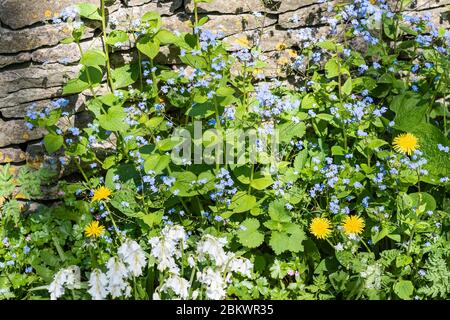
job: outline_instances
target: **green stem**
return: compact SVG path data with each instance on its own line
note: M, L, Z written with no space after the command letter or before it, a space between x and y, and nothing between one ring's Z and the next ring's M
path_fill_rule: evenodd
M95 91L94 91L92 86L92 82L89 71L88 67L86 65L86 73L89 84L89 89L94 98L96 98L97 97ZM77 42L77 44L80 54L80 56L83 56L83 51L81 46L79 42Z
M102 30L102 36L105 54L106 59L107 75L107 79L109 87L112 93L113 91L114 93L114 85L112 79L111 72L111 68L109 54L109 50L107 42L106 18L105 1L106 0L101 0L101 4Z
M149 59L150 63L151 72L152 80L152 86L155 96L155 103L160 103L159 97L158 84L158 79L155 72L154 68L154 64L153 59Z

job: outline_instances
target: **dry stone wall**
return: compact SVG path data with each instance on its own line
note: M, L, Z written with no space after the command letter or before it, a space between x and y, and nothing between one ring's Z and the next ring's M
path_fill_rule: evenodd
M56 98L61 96L63 84L79 71L78 61L80 57L75 44L60 44L60 41L69 35L70 29L66 23L52 24L51 19L65 8L76 3L87 2L99 5L99 0L0 0L0 165L11 163L13 169L27 162L35 164L36 154L43 154L40 140L45 132L38 129L28 130L24 119L29 108L43 108ZM231 42L245 34L250 35L258 30L263 24L262 48L271 60L277 43L282 42L289 46L296 45L289 30L310 27L317 28L316 33L326 34L327 30L320 18L327 11L327 4L321 4L316 0L216 0L210 4L199 4L199 13L211 16L204 28L222 31L226 40ZM114 20L121 27L140 17L147 11L158 11L163 17L164 27L174 31L188 31L188 21L192 19L193 0L115 0L108 8L109 21ZM428 11L434 22L447 24L449 17L448 7L450 0L415 0L408 9L415 12ZM99 25L91 24L86 32L82 44L83 48L101 46L98 34ZM134 59L133 51L126 47L112 55L113 62ZM177 59L166 47L157 58L160 64L177 64ZM85 96L81 94L76 96L69 96L70 107L82 112ZM266 13L262 22L254 16L254 12Z

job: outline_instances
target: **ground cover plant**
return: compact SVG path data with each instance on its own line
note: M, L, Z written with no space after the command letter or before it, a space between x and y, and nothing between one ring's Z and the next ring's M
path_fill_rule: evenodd
M40 192L40 186L56 182L51 172L26 168L14 176L6 165L0 171L0 203L2 243L0 247L0 297L7 299L447 299L450 293L450 201L448 197L450 182L448 103L450 32L425 17L404 11L410 1L363 0L330 2L328 13L323 22L332 30L323 36L310 29L291 30L298 46L288 50L285 43L278 43L276 68L289 76L266 78L263 70L275 67L264 58L259 38L240 37L232 43L223 42L221 33L203 28L208 17L199 18L197 4L207 0L196 0L190 33L164 30L159 14L151 11L125 29L110 27L103 0L100 7L85 3L66 9L57 20L71 21L73 32L63 43L80 43L86 23L96 22L102 25L103 50L81 50L81 73L65 85L63 94L92 93L85 106L93 118L85 127L67 126L73 114L63 97L43 111L28 113L28 126L45 128L48 132L43 141L47 153L55 156L62 166L76 166L78 174L57 181L62 201L30 211L26 201ZM110 51L131 41L137 48L135 61L111 68ZM172 69L154 63L161 46L176 49L180 64ZM261 20L265 14L254 13Z

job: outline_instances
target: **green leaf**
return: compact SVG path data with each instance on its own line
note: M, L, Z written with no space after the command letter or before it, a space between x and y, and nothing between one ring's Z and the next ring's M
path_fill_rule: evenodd
M159 40L151 37L147 35L140 38L139 39L136 46L137 46L138 50L147 56L151 59L155 58L159 52L160 47Z
M394 287L394 291L401 299L406 300L410 300L414 290L414 287L411 281L401 280L395 284Z
M264 239L264 235L258 231L260 224L258 220L253 218L249 218L245 220L240 224L245 228L237 231L237 235L240 243L245 246L249 248L254 248L258 247L263 243Z
M274 231L271 236L270 239L269 244L277 256L278 255L279 255L285 251L286 251L289 245L289 237L287 234L276 231Z
M302 100L301 104L301 108L304 109L320 108L319 107L319 106L313 94L308 93Z
M427 170L428 170L429 174L425 176L421 176L421 180L433 184L439 184L439 178L446 176L450 176L450 163L448 155L444 152L439 151L437 147L438 143L444 146L450 146L449 141L437 127L427 123L422 123L409 130L418 138L419 148L423 153L423 156L429 161L422 167Z
M256 206L257 202L255 197L253 195L249 195L244 192L240 191L242 192L238 192L233 196L232 201L229 207L230 210L233 210L234 213L239 213L247 211L251 209Z
M352 91L353 88L352 83L352 79L350 76L346 81L342 87L342 92L347 95L350 95Z
M197 176L193 173L189 171L185 171L183 172L172 172L172 176L176 178L176 180L172 188L171 187L171 191L173 194L176 190L178 198L179 197L189 197L197 194L197 193L193 187L193 186L192 182L197 180Z
M80 63L86 66L95 66L99 65L104 66L106 63L106 59L105 54L101 51L96 49L92 49L84 52L81 58Z
M161 26L161 17L159 13L155 11L150 11L152 12L147 12L142 16L141 20L142 24L146 25L148 24L149 26L155 30L159 30Z
M289 244L287 248L289 251L294 252L296 253L304 250L304 247L302 242L306 239L306 236L303 230L299 225L293 224L289 224L286 228L286 232L290 235L289 240Z
M250 184L252 188L259 190L263 190L273 184L273 180L271 176L264 176L260 177L257 177L252 180Z
M400 130L405 131L409 131L419 124L425 120L425 115L427 111L428 107L428 102L421 96L417 94L408 92L407 94L395 96L392 101L390 106L391 110L396 113L394 120L395 124L394 128Z
M89 88L89 83L83 81L79 79L71 79L64 85L63 90L63 95L66 95L80 93L85 90Z
M162 151L167 151L171 150L177 146L183 143L184 140L183 137L172 137L165 139L161 140L156 143L157 148Z
M400 268L410 264L412 262L412 258L410 256L404 255L399 255L401 256L397 256L396 261L396 267Z
M128 64L121 67L114 69L111 73L115 89L126 87L134 83L138 80L139 76L139 66L136 64L132 64L128 65Z
M294 164L293 164L295 169L298 171L302 170L306 163L307 162L308 152L306 149L303 149L303 150L299 152L297 156L295 157Z
M294 137L299 138L303 137L306 132L306 126L304 122L301 122L296 124L292 122L287 122L280 125L278 125L279 134L279 138L281 142L290 142Z
M106 42L110 45L113 46L118 43L126 43L129 39L128 34L125 32L121 30L114 30L108 34Z
M216 94L219 96L224 96L233 95L235 91L233 88L224 86L220 86L216 91Z
M173 34L173 33L167 30L160 30L156 35L161 44L176 44L179 40L179 38Z
M50 154L58 150L62 147L63 143L63 137L60 135L50 133L45 136L43 140L44 141L44 145L46 149L46 151Z
M280 199L281 200L276 200L270 203L268 212L272 220L285 223L286 222L290 222L291 220L289 213L285 207L285 201Z
M325 70L327 79L328 78L332 78L338 76L340 72L339 71L339 65L335 58L328 60L328 61L325 65Z
M140 217L143 221L145 223L151 228L152 228L159 225L161 221L164 214L164 211L162 210L156 212L144 215Z
M97 20L101 21L102 17L100 13L100 9L95 5L90 3L81 3L76 5L78 9L80 16L87 19L93 20Z
M169 165L170 161L170 156L168 155L150 154L147 158L144 163L144 170L147 172L151 170L153 170L156 174L160 174Z
M121 106L113 106L108 109L106 114L103 114L98 117L100 125L103 129L111 131L125 131L130 127L125 121L127 114Z
M425 210L429 210L434 211L436 208L436 202L434 198L431 194L424 192L416 192L418 193L413 193L408 195L412 200L412 206L417 208L421 205L425 204Z

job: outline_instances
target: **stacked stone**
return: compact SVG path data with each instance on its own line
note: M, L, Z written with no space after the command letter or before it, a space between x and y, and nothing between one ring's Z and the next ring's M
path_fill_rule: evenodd
M89 2L98 5L100 0L0 0L0 164L10 163L14 165L23 165L26 160L36 166L34 153L43 153L39 142L45 133L38 129L30 130L26 127L24 118L32 106L34 110L44 108L53 99L61 97L62 87L67 80L77 75L79 70L78 61L80 57L75 44L60 44L61 40L69 36L70 28L64 23L52 24L51 20L65 8L78 3ZM296 44L288 30L309 27L317 28L317 33L326 34L328 29L320 18L326 14L327 4L312 0L216 0L211 3L203 3L198 6L201 15L208 15L211 19L203 26L211 30L222 31L226 42L231 43L240 37L246 36L250 38L264 26L261 47L271 59L278 43L284 43L288 48ZM115 0L108 7L109 19L117 21L120 28L131 21L138 19L147 11L158 11L163 17L164 27L174 31L189 31L188 23L192 18L194 0ZM450 0L415 0L407 10L429 11L434 22L443 23L448 17L448 5ZM99 25L89 24L82 43L83 48L101 47L101 43L95 32ZM113 62L134 60L133 49L124 47L116 50L112 57ZM157 58L159 64L177 64L176 56L166 47ZM86 96L81 94L74 96L68 96L70 107L81 113ZM262 20L254 15L258 11L265 16ZM298 17L293 22L292 16Z

